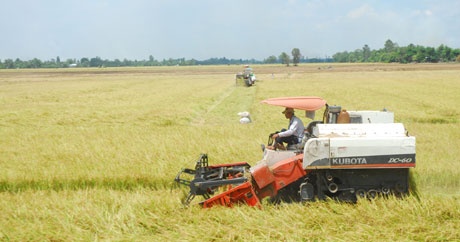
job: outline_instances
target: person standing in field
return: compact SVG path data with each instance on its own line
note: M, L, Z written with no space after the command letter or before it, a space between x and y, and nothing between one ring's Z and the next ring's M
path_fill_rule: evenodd
M296 144L302 141L304 131L304 127L303 123L299 118L294 115L294 109L290 108L286 108L282 113L285 115L286 119L289 119L289 125L288 130L275 134L271 138L275 140L275 145L266 147L273 150L277 149L286 150L286 147L282 143L286 143L290 145Z

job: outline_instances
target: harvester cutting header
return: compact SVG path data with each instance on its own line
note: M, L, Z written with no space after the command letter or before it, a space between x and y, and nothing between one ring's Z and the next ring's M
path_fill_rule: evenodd
M306 127L299 141L288 144L285 150L276 149L276 133L270 135L268 145L274 149L263 148L263 159L252 167L246 162L209 166L207 155L203 154L196 163L195 169L182 169L174 181L189 186L190 192L184 204L189 204L196 195L202 195L205 200L199 203L204 207L211 207L215 205L231 206L242 203L252 206L260 206L262 199L268 197L273 201L308 201L321 200L328 197L344 201L356 201L357 197L370 198L392 194L398 196L409 193L409 168L415 167L415 137L409 136L402 123L394 123L393 113L385 111L347 111L338 106L330 106L324 99L317 97L283 97L264 100L261 103L304 111L307 117L314 119L315 111L325 108L322 121L311 121ZM192 179L183 179L184 175L192 176Z

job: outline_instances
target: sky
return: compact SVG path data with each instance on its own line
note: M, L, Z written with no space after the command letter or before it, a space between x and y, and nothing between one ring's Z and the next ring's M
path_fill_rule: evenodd
M381 49L388 38L402 47L411 44L435 47L444 44L452 48L460 48L460 0L376 0L372 1L350 0L148 0L0 0L0 61L9 58L27 60L34 58L46 60L59 56L61 60L86 57L92 58L98 56L104 59L148 59L150 55L159 60L171 58L181 58L202 60L214 57L222 57L238 59L255 59L262 60L271 55L279 56L283 52L290 54L293 48L299 48L303 56L310 58L331 56L337 52L350 51L361 48L366 44L372 49Z

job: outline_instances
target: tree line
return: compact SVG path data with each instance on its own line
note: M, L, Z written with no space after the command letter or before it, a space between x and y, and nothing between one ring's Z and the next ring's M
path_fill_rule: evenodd
M437 48L411 44L401 47L396 43L388 39L385 43L383 48L376 50L371 50L368 45L364 45L361 49L357 49L352 52L339 52L333 55L334 62L364 62L403 63L428 63L460 61L460 49L453 49L445 45L441 45Z
M309 58L302 55L299 48L293 48L291 52L292 58L285 52L282 52L277 58L274 54L264 59L263 63L268 64L272 64L279 63L284 64L288 67L292 61L292 63L295 67L299 63L314 63L327 62L331 62L335 61L333 59L328 57L324 58Z
M367 44L360 49L350 52L347 51L335 53L332 57L318 58L309 58L302 55L299 48L293 48L290 55L283 51L279 56L272 55L263 60L249 59L228 59L224 57L220 58L211 58L206 60L186 59L184 58L156 60L151 54L147 60L139 60L117 59L113 60L103 59L99 57L75 59L68 59L62 62L59 56L50 60L43 61L37 58L31 60L11 59L0 60L0 69L33 68L57 68L80 67L113 67L136 66L180 66L203 65L228 65L251 64L283 64L288 66L292 63L295 67L300 63L340 62L378 62L389 63L393 62L406 63L411 63L415 62L419 63L426 62L432 63L439 62L448 62L455 61L460 62L460 49L453 49L445 45L441 45L436 48L410 44L407 46L399 47L397 43L387 39L383 48L376 50L371 50Z
M0 69L32 68L57 68L80 67L112 67L135 66L172 66L181 65L185 66L194 65L219 65L242 64L262 64L263 61L252 59L228 59L224 57L220 58L212 58L205 60L200 60L180 58L174 59L172 58L160 60L156 60L151 54L147 60L131 60L125 59L121 60L117 59L113 60L103 59L99 57L75 59L68 59L64 61L61 61L59 56L50 60L43 61L37 58L30 60L22 60L18 58L14 60L10 59L0 60Z
M121 60L117 59L113 60L105 59L98 57L89 58L85 57L80 59L68 59L64 61L61 61L59 56L50 60L43 61L37 58L31 60L11 59L0 60L0 69L35 68L58 68L81 67L113 67L136 66L180 66L203 65L230 65L253 64L266 64L279 63L288 65L292 62L295 66L299 63L333 62L333 58L307 58L301 55L299 48L294 48L292 52L292 58L284 52L279 57L271 56L263 60L249 59L229 59L225 57L219 58L213 58L202 60L180 58L174 59L172 58L160 60L156 60L151 54L147 60L131 60L125 59Z

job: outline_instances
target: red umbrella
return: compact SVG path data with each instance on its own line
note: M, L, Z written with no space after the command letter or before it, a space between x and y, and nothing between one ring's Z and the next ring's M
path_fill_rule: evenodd
M303 97L288 97L272 98L261 101L261 103L266 103L270 105L279 106L296 109L310 111L315 111L320 109L325 106L326 102L327 101L319 97L309 96L305 96Z

